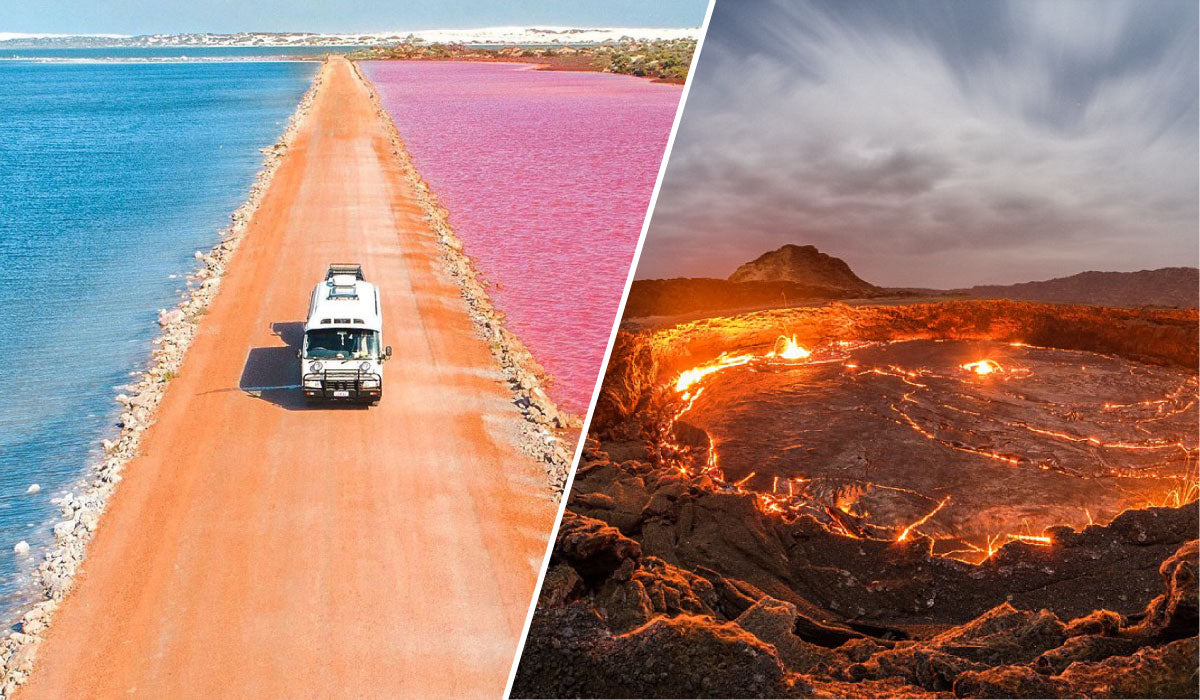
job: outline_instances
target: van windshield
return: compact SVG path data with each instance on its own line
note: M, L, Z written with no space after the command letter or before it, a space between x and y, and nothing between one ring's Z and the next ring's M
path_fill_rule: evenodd
M305 357L311 359L372 359L379 356L379 335L377 331L358 329L338 329L315 329L306 333Z

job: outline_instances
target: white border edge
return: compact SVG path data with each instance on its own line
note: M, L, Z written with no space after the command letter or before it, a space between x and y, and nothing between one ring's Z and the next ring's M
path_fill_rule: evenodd
M557 511L556 518L548 539L546 549L508 677L503 696L504 700L509 700L532 620L542 588L553 548L571 490L601 389L628 298L671 155L682 117L694 79L714 8L717 0L709 0L704 19L700 27L699 36L668 140L661 160L658 174L628 273L622 297L616 313L603 359L598 371L592 395Z

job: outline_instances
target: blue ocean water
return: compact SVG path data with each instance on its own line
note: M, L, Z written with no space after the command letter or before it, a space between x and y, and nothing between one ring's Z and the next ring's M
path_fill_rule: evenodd
M178 303L196 250L210 248L246 196L263 159L259 149L275 142L319 66L314 62L90 63L31 63L0 60L0 392L0 621L6 620L32 595L29 577L53 539L51 528L59 513L50 500L74 486L97 456L99 439L116 434L114 396L148 360L151 340L157 335L156 311ZM13 554L13 544L26 539L34 549L26 557ZM25 494L32 482L41 485L40 493Z
M327 53L345 53L362 47L350 46L290 46L286 47L252 46L211 47L199 46L171 46L167 47L88 47L66 48L22 48L0 47L0 59L48 61L195 61L215 60L219 61L289 59L306 57L315 58Z

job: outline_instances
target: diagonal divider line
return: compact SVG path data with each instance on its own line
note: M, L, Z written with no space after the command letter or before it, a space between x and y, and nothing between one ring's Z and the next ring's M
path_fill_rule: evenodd
M563 489L554 524L547 542L546 549L503 695L504 700L509 700L532 620L544 581L550 559L571 490L601 389L602 382L613 348L626 305L633 278L637 269L647 233L659 195L681 120L694 79L716 0L709 0L685 83L645 217L628 273L620 303L616 313L602 362L598 369L592 395L565 485Z

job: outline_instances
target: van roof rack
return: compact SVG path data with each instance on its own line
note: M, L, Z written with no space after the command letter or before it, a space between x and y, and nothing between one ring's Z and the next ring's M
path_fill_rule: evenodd
M365 281L361 264L355 263L331 263L328 268L327 274L325 279L329 280L338 275L353 275L357 281Z

